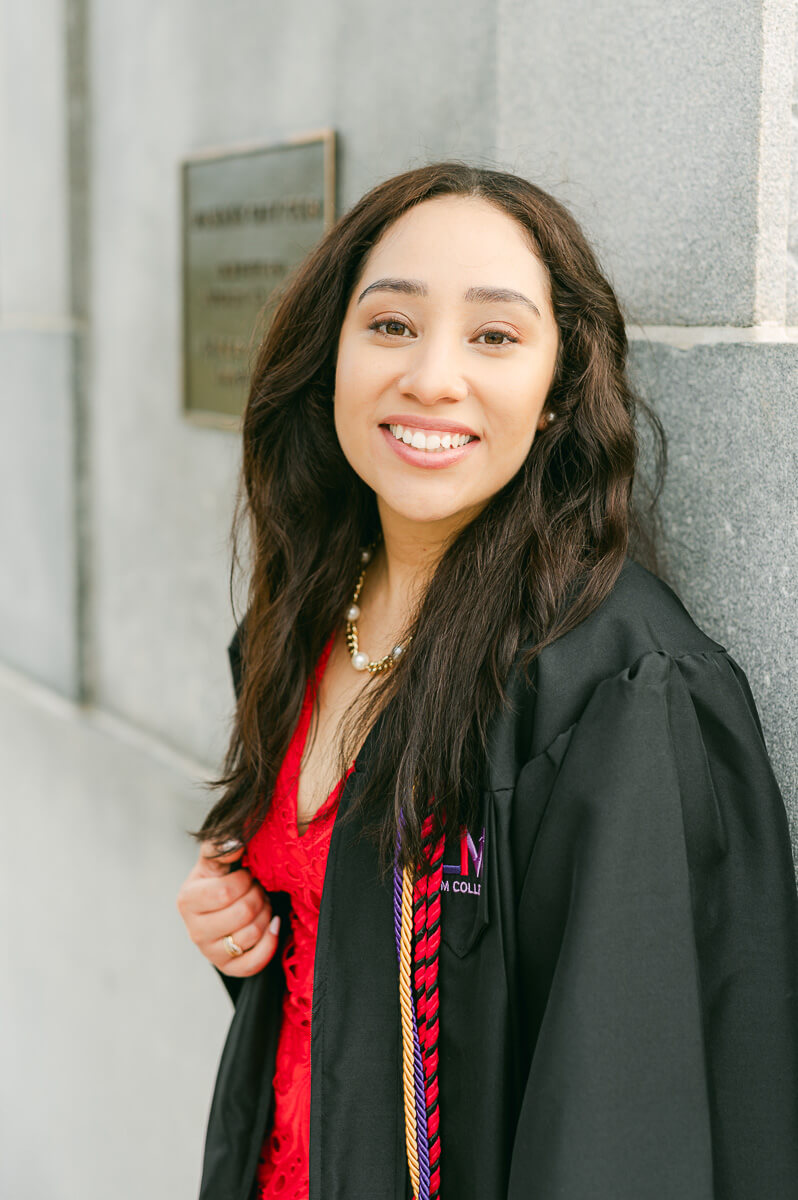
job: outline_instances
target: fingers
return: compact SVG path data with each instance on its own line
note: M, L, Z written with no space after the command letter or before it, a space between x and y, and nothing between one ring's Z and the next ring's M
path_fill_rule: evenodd
M251 873L243 868L227 875L210 878L198 877L191 874L183 884L178 895L178 908L183 916L216 912L233 904L246 894L253 884Z
M232 934L233 940L245 951L241 956L231 957L225 948L223 939L214 945L213 954L208 956L210 960L223 974L235 977L246 977L255 974L264 968L273 957L279 941L280 916L276 914L250 947L249 944L257 927L252 925L248 929Z
M259 924L259 934L267 926L271 916L271 901L259 883L253 882L248 890L235 902L220 909L197 914L202 919L196 923L201 926L202 942L208 945L237 930L241 930L253 924Z
M228 936L232 938L233 942L245 952L254 948L268 928L273 918L270 906L265 909L251 922L240 926L234 924L228 926L208 944L207 953L209 957L219 958L223 963L227 957L235 957L229 953L225 940Z
M178 909L193 943L205 954L209 953L212 945L223 937L254 923L263 928L271 917L271 903L269 896L258 882L253 881L249 871L236 871L235 875L241 877L241 882L230 875L227 880L195 880L184 883L178 896ZM215 888L213 894L205 894L209 887Z
M234 841L220 845L207 841L202 843L198 860L178 892L177 906L192 940L208 960L226 975L245 976L258 973L271 959L278 948L280 917L273 918L269 896L246 868L236 866L244 851L243 843ZM224 939L230 935L244 953L233 958L226 949Z
M178 909L183 913L185 908L189 911L212 911L236 900L248 886L249 874L245 867L236 868L236 863L244 855L244 845L235 838L220 844L207 840L202 842L197 861L181 887L178 899ZM200 887L193 886L202 880L207 881L207 886Z
M220 845L212 841L205 841L201 844L199 857L195 869L198 875L204 877L216 877L226 875L230 870L230 865L242 856L244 849L243 843L236 839L230 839Z

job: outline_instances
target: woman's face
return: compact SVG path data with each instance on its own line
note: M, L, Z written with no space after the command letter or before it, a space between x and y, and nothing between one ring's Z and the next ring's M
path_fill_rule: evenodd
M401 216L372 248L348 304L339 339L334 402L335 426L342 450L353 469L376 494L380 505L413 522L466 523L516 474L530 450L553 377L558 345L558 331L550 305L547 271L529 247L521 227L500 209L478 197L446 196L426 200ZM462 433L473 438L462 446Z

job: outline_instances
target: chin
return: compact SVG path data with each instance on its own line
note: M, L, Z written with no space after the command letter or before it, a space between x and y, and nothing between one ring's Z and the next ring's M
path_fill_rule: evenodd
M388 496L380 496L381 501L394 512L405 520L421 524L431 524L436 522L453 520L469 506L461 503L435 504L430 502L421 494L414 503L408 503L406 496L392 498Z

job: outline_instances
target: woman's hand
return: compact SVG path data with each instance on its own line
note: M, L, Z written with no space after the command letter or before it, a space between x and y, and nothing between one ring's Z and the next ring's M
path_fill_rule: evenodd
M202 843L197 862L181 886L177 899L177 907L185 923L191 938L206 958L225 975L240 977L251 976L262 970L274 955L278 942L280 918L276 915L272 920L272 910L268 895L245 867L229 871L229 866L243 855L243 845L236 844L221 856L216 857L217 845L207 841ZM234 957L226 949L224 940L229 935L244 953Z

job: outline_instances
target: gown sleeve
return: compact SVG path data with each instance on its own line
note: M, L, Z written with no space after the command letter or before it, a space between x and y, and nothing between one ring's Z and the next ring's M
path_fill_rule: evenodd
M246 614L241 622L236 628L227 647L227 653L235 696L239 697L242 684L242 654L241 643L246 621Z
M518 921L529 1068L512 1152L508 1200L788 1200L798 1198L798 896L785 806L769 760L754 700L742 668L723 650L675 656L654 650L597 686L567 741L521 886Z

